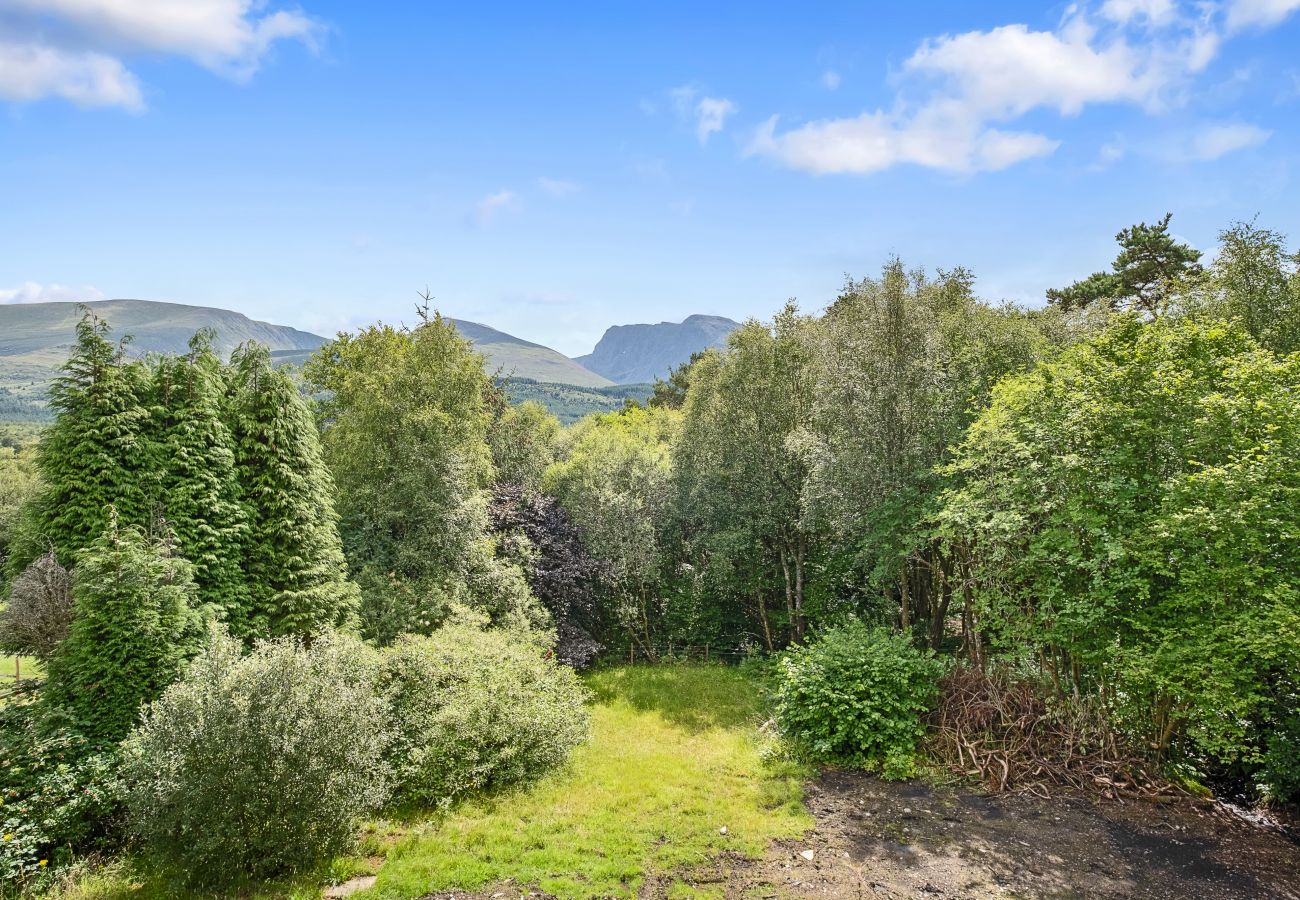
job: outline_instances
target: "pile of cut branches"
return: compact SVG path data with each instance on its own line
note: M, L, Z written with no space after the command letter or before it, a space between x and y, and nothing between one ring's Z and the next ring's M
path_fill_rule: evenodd
M937 759L957 774L978 779L994 791L1027 792L1051 800L1053 789L1063 788L1100 794L1111 799L1168 799L1180 794L1177 788L1158 776L1157 769L1139 755L1126 749L1108 726L1102 711L1082 700L1057 700L1030 680L999 668L988 672L965 666L954 668L941 679L939 700L932 718L930 746Z

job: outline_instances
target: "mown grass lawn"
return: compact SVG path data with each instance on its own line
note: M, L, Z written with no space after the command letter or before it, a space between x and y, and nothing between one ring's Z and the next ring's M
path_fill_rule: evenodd
M812 823L801 802L801 770L764 758L758 689L740 672L718 666L617 667L588 677L594 696L592 739L576 752L569 768L526 790L463 806L408 837L391 850L374 887L357 898L413 898L437 889L473 889L508 879L565 898L632 896L646 873L665 873L699 863L727 849L756 857L772 839L800 834Z
M386 855L374 887L353 895L358 900L414 898L443 889L472 890L508 880L518 887L535 887L562 898L631 897L648 874L668 874L695 866L726 850L757 857L771 840L802 834L812 823L802 803L801 782L808 772L765 753L770 744L760 733L762 706L760 688L737 669L704 665L670 665L650 667L618 667L595 673L585 679L593 693L591 739L576 751L568 767L527 788L464 804L442 814L412 813L401 823L371 823L361 853ZM186 895L132 861L126 860L82 878L62 894L63 900L137 900ZM245 890L246 897L319 897L323 872ZM363 857L336 861L328 868L337 879L374 868Z

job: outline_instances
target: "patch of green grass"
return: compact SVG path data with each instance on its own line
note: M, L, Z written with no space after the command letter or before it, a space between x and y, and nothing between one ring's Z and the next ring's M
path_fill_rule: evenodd
M13 684L16 676L20 673L23 680L33 679L43 677L43 670L36 658L28 657L0 656L0 687L5 687Z
M648 872L669 872L696 865L725 850L757 857L773 839L801 834L811 823L801 798L802 770L764 758L756 687L743 674L717 666L618 667L587 678L595 696L592 740L577 751L569 767L528 789L459 807L438 821L413 833L393 847L374 887L357 898L413 898L439 889L473 889L509 879L564 898L632 897Z
M354 895L359 900L414 898L442 889L470 890L509 879L517 886L536 886L561 898L633 897L646 874L682 874L727 850L757 858L772 840L802 834L812 823L802 803L801 783L809 772L776 756L758 728L762 715L761 691L751 676L720 666L686 664L654 667L619 667L596 673L585 679L594 696L592 736L563 770L527 788L462 804L443 814L404 810L398 822L367 822L360 835L358 855L284 881L247 886L239 895L244 898L319 898L322 884L373 871L378 858L386 857L374 888ZM60 900L156 900L210 896L186 891L140 857L126 857L99 868L84 866L50 894ZM680 878L671 884L670 897L715 897L712 886L694 887Z

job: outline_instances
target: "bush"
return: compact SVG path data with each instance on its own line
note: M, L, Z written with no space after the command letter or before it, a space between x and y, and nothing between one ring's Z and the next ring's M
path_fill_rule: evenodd
M53 552L48 552L32 562L15 578L7 605L0 613L0 650L13 654L34 656L42 660L48 660L58 645L68 634L73 615L71 580L68 570L58 563Z
M141 724L123 745L123 770L132 829L166 861L199 882L222 883L248 876L265 877L298 870L348 849L357 817L383 804L388 790L383 755L389 741L387 705L375 696L373 658L360 646L332 636L319 638L309 647L289 638L257 644L249 655L241 656L241 643L214 629L208 648L193 662L186 674L147 709Z
M928 651L917 650L906 636L854 622L825 632L811 644L788 651L781 661L777 693L777 719L784 733L816 758L865 767L882 767L887 777L906 777L914 767L917 743L925 729L922 719L934 698L941 665Z
M38 705L13 703L0 709L0 822L0 883L27 889L37 886L59 864L96 846L111 830L120 804L120 786L117 776L117 758L115 752L95 753L88 740L70 728L61 717L46 715Z
M412 803L445 806L466 793L518 783L541 775L563 763L571 750L585 739L589 720L585 690L573 671L546 657L542 648L517 634L498 630L490 631L464 624L448 624L430 636L406 636L385 652L382 667L385 693L392 704L399 731L391 756L401 798Z

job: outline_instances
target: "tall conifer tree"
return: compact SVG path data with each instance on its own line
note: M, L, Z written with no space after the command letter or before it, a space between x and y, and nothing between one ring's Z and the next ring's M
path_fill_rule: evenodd
M226 375L212 348L213 332L205 329L191 338L189 355L163 358L155 367L153 399L160 460L160 506L176 537L179 552L192 563L200 600L222 610L224 616L238 622L247 618L248 593L240 561L244 528L244 512L240 505L232 436L222 417Z
M177 676L185 659L198 649L203 637L202 619L196 609L196 591L189 563L175 554L174 539L168 530L150 538L140 527L120 525L111 506L108 523L100 538L82 552L73 576L74 617L68 637L59 645L49 665L49 679L44 698L53 706L71 712L88 738L109 743L122 739L134 724L141 705L155 699Z
M111 343L109 324L86 309L76 329L76 342L62 372L50 388L50 404L59 416L43 437L38 450L38 465L45 487L25 521L25 533L9 559L11 576L51 548L59 559L75 565L81 551L99 538L109 523L109 505L116 507L118 520L124 524L146 525L152 516L152 475L157 457L151 436L150 413L143 401L148 387L148 374L143 364L124 361L123 344Z
M355 608L358 593L348 577L338 532L331 477L323 462L318 435L311 413L288 377L272 368L268 351L262 346L244 345L232 357L233 375L229 417L234 437L236 472L247 522L242 561L250 592L250 614L243 623L231 623L232 630L250 637L317 633L345 620Z

